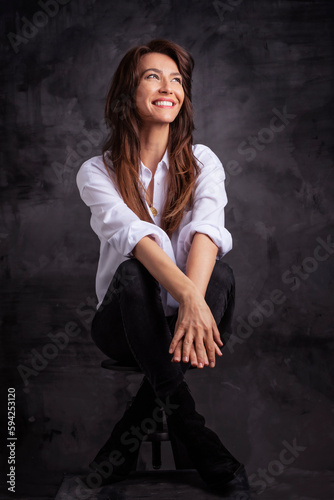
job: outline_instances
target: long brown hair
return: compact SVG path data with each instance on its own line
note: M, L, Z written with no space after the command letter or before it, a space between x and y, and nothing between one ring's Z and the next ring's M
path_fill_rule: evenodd
M154 52L166 55L175 61L182 77L184 93L184 101L179 113L174 121L170 123L168 143L167 147L169 158L168 183L166 194L166 200L162 215L161 226L169 236L177 229L182 219L185 208L193 204L193 192L199 169L192 151L194 123L191 96L191 80L194 61L192 57L185 49L170 41L156 38L145 45L135 47L128 51L121 61L114 75L108 95L105 107L105 117L107 125L110 129L110 133L103 147L103 159L108 172L115 174L118 189L124 201L133 212L142 220L153 222L140 193L142 187L140 183L139 170L140 142L139 138L140 120L135 103L135 94L139 81L139 74L138 70L140 58L145 54Z

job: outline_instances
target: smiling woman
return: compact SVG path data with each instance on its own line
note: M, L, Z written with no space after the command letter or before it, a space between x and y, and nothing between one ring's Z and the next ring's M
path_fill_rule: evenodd
M91 226L100 239L100 256L96 278L97 310L92 325L92 339L107 356L126 364L137 364L145 375L142 384L131 406L114 428L109 439L90 465L101 477L100 484L118 481L127 477L137 459L140 447L129 447L130 441L124 439L131 430L156 414L158 397L160 406L174 409L166 415L168 427L185 446L198 472L210 487L220 488L243 471L243 467L223 445L217 435L205 426L204 418L195 411L195 404L185 381L185 374L190 365L201 369L206 366L215 367L215 355L222 356L221 349L228 337L234 306L234 279L232 269L221 259L232 247L231 235L224 226L224 208L227 202L224 184L224 170L217 156L206 145L193 145L192 134L194 129L191 96L191 79L194 61L185 49L167 40L154 40L146 45L133 48L123 58L115 72L106 103L105 116L111 132L100 155L84 163L77 174L77 182L81 197L91 210ZM120 454L115 464L115 449Z
M169 187L166 191L166 199L164 205L160 210L162 229L170 236L178 228L183 217L186 204L192 203L195 182L200 170L193 151L192 136L194 128L191 95L191 79L194 62L190 54L184 48L165 40L155 40L146 46L133 47L123 58L115 72L107 98L105 111L106 121L112 131L103 149L103 158L107 171L115 174L122 199L143 221L151 222L151 217L143 200L142 191L146 192L146 202L155 207L154 194L154 178L157 167L167 149L169 164L166 181ZM142 186L138 168L138 158L153 173L149 186ZM159 107L152 102L163 99L176 103L172 108Z
M136 94L136 99L137 111L143 122L149 123L154 122L157 124L172 123L177 116L182 106L184 99L184 92L182 84L182 78L179 72L176 63L169 57L163 54L152 53L144 55L141 59L139 68L140 74L140 79ZM162 94L166 94L162 98Z

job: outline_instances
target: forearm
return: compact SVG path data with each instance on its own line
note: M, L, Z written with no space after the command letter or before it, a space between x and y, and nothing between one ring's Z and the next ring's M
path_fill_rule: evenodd
M201 292L205 297L206 290L215 264L218 250L218 248L214 242L206 235L202 233L195 233L188 256L186 267L186 274Z
M144 236L137 244L132 251L132 253L146 268L152 275L172 296L179 303L185 299L190 294L194 291L194 282L182 272L173 261L159 246L153 239L148 236Z

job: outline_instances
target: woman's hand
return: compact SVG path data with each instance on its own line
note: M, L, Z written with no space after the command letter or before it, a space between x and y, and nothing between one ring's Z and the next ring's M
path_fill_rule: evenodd
M178 363L181 359L185 362L190 361L192 365L201 368L208 365L215 367L215 355L222 355L219 346L223 346L218 328L211 312L202 295L195 285L190 294L186 295L180 303L179 307L178 318L176 323L174 336L170 346L169 352L174 354L173 361Z
M222 355L219 348L222 344L217 326L213 317L211 311L204 298L206 287L214 265L217 248L208 237L199 233L195 234L187 262L187 273L189 277L185 275L151 237L145 236L137 243L132 252L135 258L139 260L159 283L166 289L179 304L178 317L173 340L170 346L170 352L174 353L177 346L177 350L173 361L180 361L182 356L183 361L188 362L189 360L201 368L206 364L215 365L215 354Z
M183 338L182 338L178 343L174 351L174 355L172 359L172 362L180 362L182 358ZM195 367L199 368L199 363L198 362L195 347L193 343L190 350L189 360L192 366ZM222 352L220 351L219 347L215 342L216 348L216 354L220 356L222 356ZM204 367L209 365L207 354L205 352L205 358ZM201 368L203 368L203 366L200 367Z

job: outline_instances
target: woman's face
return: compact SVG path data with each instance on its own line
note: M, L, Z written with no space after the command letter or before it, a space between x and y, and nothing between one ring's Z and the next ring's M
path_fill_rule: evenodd
M180 110L184 100L184 92L182 84L182 78L176 63L169 56L158 53L150 53L141 57L139 67L139 84L136 93L136 102L137 110L143 122L158 123L170 123L174 121Z

